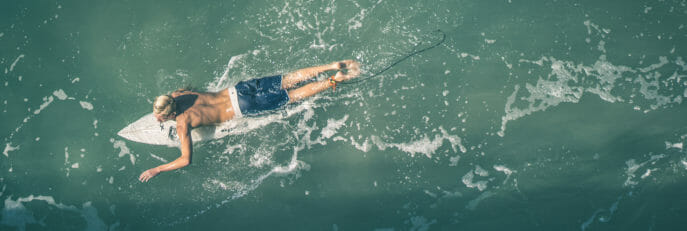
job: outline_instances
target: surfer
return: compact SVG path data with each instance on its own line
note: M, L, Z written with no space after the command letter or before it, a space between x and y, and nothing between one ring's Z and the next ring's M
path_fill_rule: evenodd
M323 91L331 87L335 89L338 82L345 81L356 77L360 74L359 63L353 60L346 60L324 65L301 69L287 74L242 81L233 86L218 92L210 93L203 93L180 89L168 95L158 96L154 102L153 113L156 119L160 122L175 120L177 133L180 143L181 156L173 161L144 171L139 177L140 182L146 182L161 172L174 170L187 166L191 161L192 150L191 129L201 126L218 124L225 121L246 116L254 116L259 115L311 96ZM337 71L336 74L325 80L309 83L299 88L295 88L298 84L327 71Z

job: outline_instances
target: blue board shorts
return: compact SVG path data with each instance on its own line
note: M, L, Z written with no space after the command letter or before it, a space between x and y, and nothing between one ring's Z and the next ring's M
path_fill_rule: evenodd
M285 105L289 102L288 92L284 89L282 89L282 75L277 75L275 76L266 77L242 81L236 84L234 88L236 93L239 109L242 115L247 116L251 116L258 115L271 110L277 109Z

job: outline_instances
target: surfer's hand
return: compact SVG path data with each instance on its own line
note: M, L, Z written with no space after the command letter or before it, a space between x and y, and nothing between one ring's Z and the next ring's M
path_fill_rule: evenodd
M158 174L159 174L160 171L155 168L151 168L143 172L139 177L139 181L144 182L146 182Z

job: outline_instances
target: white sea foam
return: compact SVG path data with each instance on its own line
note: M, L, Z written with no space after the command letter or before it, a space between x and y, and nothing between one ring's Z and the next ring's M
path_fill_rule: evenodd
M356 2L353 3L357 6L356 7L360 8L360 12L354 16L355 17L349 19L347 23L348 27L348 33L349 33L353 30L359 29L363 26L362 23L368 13L376 8L382 1L383 0L379 0L379 1L372 6L373 7L365 8L362 7Z
M478 165L476 165L474 170L475 174L479 175L480 176L485 177L489 176L489 175L488 171L487 171L480 166Z
M40 108L36 110L32 113L36 115L38 114L53 102L54 98L51 96L47 96L49 97L44 97L43 100L44 102L38 107ZM28 118L24 119L24 123L25 123L31 118L27 117Z
M627 96L613 95L614 89L621 84L639 84L641 88L632 90L637 91L649 102L654 102L649 106L653 110L672 103L681 103L681 99L670 95L663 95L659 92L666 87L660 84L659 73L654 71L669 63L665 57L659 57L659 63L636 69L625 66L611 64L603 54L591 67L567 61L558 60L553 57L543 57L538 60L520 60L521 63L527 63L542 66L546 63L550 64L551 71L547 78L539 78L536 85L526 84L526 92L530 94L521 98L520 86L516 85L513 92L507 99L501 129L497 134L504 137L507 123L535 112L544 111L549 108L564 103L578 103L584 93L591 93L610 103L619 102L624 102ZM513 106L519 98L528 106L522 108ZM624 78L628 75L636 75L648 72L653 73L648 75L640 75L633 79ZM646 80L643 76L651 77Z
M248 54L243 54L239 55L236 55L231 57L227 64L227 66L223 74L219 78L212 82L207 85L209 86L206 87L208 91L216 92L228 87L230 83L229 82L229 71L237 65L236 63L240 60L244 58Z
M303 112L303 118L296 127L297 129L293 134L304 134L305 136L298 139L299 141L293 148L293 153L288 163L276 163L273 154L283 147L279 144L270 144L266 143L257 147L247 147L244 145L236 145L228 144L223 154L231 154L238 151L238 156L248 156L248 163L243 162L245 166L249 166L248 172L252 172L251 176L242 178L242 181L226 180L226 176L220 175L216 177L212 177L202 183L202 187L206 190L213 192L219 190L231 191L230 195L220 202L210 205L181 220L172 222L173 225L199 216L214 208L219 207L236 199L244 196L257 188L263 181L271 176L293 176L297 178L302 170L308 171L311 167L306 163L298 159L298 152L312 145L309 135L315 128L314 126L309 126L304 122L313 118L314 112L310 108L313 101L307 101L295 107L288 107L287 114L294 112ZM266 116L270 122L255 120L246 121L251 126L262 127L266 124L274 122L282 122L284 116L276 114ZM222 155L219 159L234 162L234 160L229 160L231 155Z
M356 140L352 137L350 137L351 144L357 149L362 151L364 152L368 152L371 148L369 141L369 140L370 139L366 138L362 145L355 141Z
M27 197L20 197L13 201L11 197L6 198L4 202L4 207L2 211L2 220L0 220L0 224L7 226L13 227L20 231L26 230L26 226L30 224L37 224L46 227L51 224L45 224L43 218L37 220L34 215L37 211L32 211L23 206L27 203L31 203L30 208L34 209L41 208L44 210L52 208L71 213L78 213L84 220L86 224L85 230L106 230L113 227L108 227L98 215L97 210L90 201L83 203L80 209L72 205L67 205L56 202L52 196L37 196L31 195ZM47 204L47 206L37 207L41 203L37 203L33 201L40 201Z
M269 166L273 164L272 159L272 155L273 151L272 150L268 150L264 148L258 148L258 149L250 158L250 163L249 165L254 167L261 168L267 166Z
M507 175L510 176L514 171L510 169L503 165L494 165L493 168L498 171L502 172Z
M434 139L430 139L429 136L425 134L421 139L412 141L405 143L388 143L384 141L380 138L376 136L371 137L372 142L381 150L392 147L402 151L408 153L412 156L419 153L431 158L434 153L444 144L444 140L448 140L454 152L458 151L455 147L459 147L460 151L464 153L466 152L466 148L461 144L461 138L455 135L451 135L444 129L441 126L439 129L442 134L435 134Z
M152 153L150 153L151 157L152 157L164 163L168 163L170 161L167 161L167 160Z
M683 148L683 144L682 142L674 143L672 143L667 141L665 142L666 146L666 149L675 148L673 149L678 149L682 150Z
M125 142L120 140L116 140L111 138L110 141L115 149L120 149L118 156L120 158L126 155L129 155L130 160L133 166L134 164L135 166L135 158L134 154L131 153Z
M459 155L455 155L457 156L450 157L449 162L450 160L449 166L457 166L459 161L461 157Z
M476 188L480 191L484 191L487 187L487 181L481 181L473 182L475 177L474 172L475 171L471 170L469 172L462 177L462 182L469 188Z
M55 98L51 95L43 97L43 102L39 107L39 108L33 111L33 115L29 115L25 117L20 125L14 129L14 131L9 135L9 139L12 139L16 133L20 131L23 127L31 119L42 112L42 110L43 110L53 103L54 99ZM68 98L62 89L59 89L55 91L54 90L53 95L55 95L59 99L63 100Z
M9 72L12 72L19 60L25 57L25 55L24 54L20 54L14 61L11 65L9 69Z
M643 167L647 165L654 165L657 161L667 156L663 154L658 155L652 155L649 160L639 163L634 159L626 160L626 170L625 175L626 173L627 178L623 185L625 187L631 187L637 185L638 181L635 179L636 175L635 176L636 171ZM639 178L643 179L647 177L651 174L651 169L647 169L647 171Z
M593 65L587 66L569 61L559 60L553 57L542 57L538 60L520 60L520 62L550 68L551 70L547 77L538 79L535 85L527 83L524 92L520 85L515 86L513 91L507 99L501 127L497 134L504 137L507 123L539 111L544 111L549 108L564 103L578 103L583 94L588 93L594 94L603 100L610 103L630 101L636 101L636 92L644 97L642 108L648 108L644 112L657 109L672 104L681 104L683 96L679 95L671 95L672 89L686 83L676 76L687 76L676 71L674 74L677 81L662 81L659 77L663 74L659 70L671 64L670 60L664 56L658 57L658 62L641 68L631 68L626 66L613 64L606 59L605 52L605 42L601 39L598 48L602 53ZM594 32L603 38L612 31L604 28L587 20L584 23L590 36ZM685 64L679 56L673 63L679 67ZM625 88L639 85L639 88L634 88L628 93ZM623 91L615 90L623 87ZM638 104L632 106L638 109ZM515 107L516 104L525 106ZM687 71L684 67L682 71Z
M66 147L65 148L64 150L65 158L64 164L67 165L69 162L69 154L68 149L70 148Z
M349 117L348 115L344 115L344 116L341 120L331 119L331 118L327 120L327 125L326 127L322 129L321 134L322 138L327 139L331 138L334 134L335 135L337 130L344 125L346 121Z
M68 96L62 89L58 89L53 92L53 95L57 97L60 100L64 100L68 98Z
M9 157L9 152L17 150L19 150L20 146L19 145L17 146L11 146L11 143L6 143L6 147L4 149L3 154L7 157Z
M645 173L639 178L644 179L650 176L653 171L656 171L656 169L647 169Z
M494 165L493 168L498 171L501 172L502 172L506 175L506 179L502 182L505 184L507 182L510 177L515 171L510 169L503 165Z
M628 187L626 186L636 185L637 183L638 182L632 180L635 176L634 174L642 165L636 163L636 160L632 159L629 160L625 162L627 167L626 170L626 175L628 176L624 184L624 186Z
M89 110L93 110L93 105L91 103L84 101L80 101L80 103L81 107L85 109L91 111Z

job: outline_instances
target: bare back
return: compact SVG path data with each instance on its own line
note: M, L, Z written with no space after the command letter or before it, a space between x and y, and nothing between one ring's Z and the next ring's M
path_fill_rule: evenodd
M215 93L202 93L183 90L172 92L172 96L175 100L177 104L177 113L176 120L178 124L181 123L188 124L192 128L207 125L219 124L220 123L232 119L235 114L233 110L230 98L226 89Z

